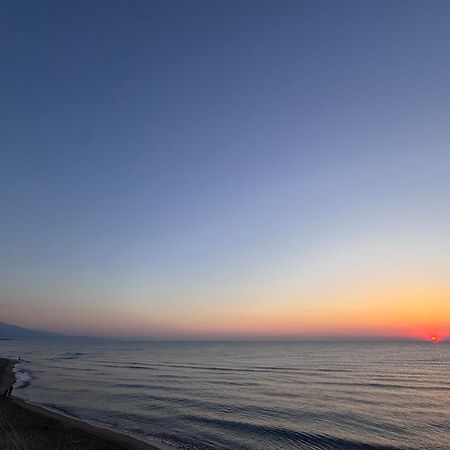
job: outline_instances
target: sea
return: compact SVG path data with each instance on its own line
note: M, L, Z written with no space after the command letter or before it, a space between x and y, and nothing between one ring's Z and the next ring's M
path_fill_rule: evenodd
M412 342L327 342L323 341L213 342L176 342L93 340L80 338L36 341L0 341L0 356L20 357L21 361L16 367L18 381L13 394L33 403L85 421L126 433L151 443L161 443L174 448L195 450L214 449L273 449L450 450L450 343Z

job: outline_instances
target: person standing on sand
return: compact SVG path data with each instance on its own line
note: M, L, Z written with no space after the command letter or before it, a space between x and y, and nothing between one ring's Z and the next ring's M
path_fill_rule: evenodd
M10 385L10 387L4 391L4 392L3 396L6 397L10 397L13 389L13 385Z

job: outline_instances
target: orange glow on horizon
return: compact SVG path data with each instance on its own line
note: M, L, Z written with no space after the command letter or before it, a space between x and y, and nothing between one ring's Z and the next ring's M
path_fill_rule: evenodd
M72 334L112 336L155 336L173 338L302 338L342 337L347 338L377 338L410 339L436 343L442 342L450 338L450 287L445 285L441 287L408 283L395 286L383 285L378 288L374 287L329 289L325 291L293 289L289 291L260 292L246 298L230 295L230 300L217 303L208 302L202 299L187 305L173 305L154 307L150 302L124 308L121 303L111 304L107 307L92 305L65 305L55 306L30 305L25 309L27 320L21 320L20 314L10 316L8 321L26 327Z

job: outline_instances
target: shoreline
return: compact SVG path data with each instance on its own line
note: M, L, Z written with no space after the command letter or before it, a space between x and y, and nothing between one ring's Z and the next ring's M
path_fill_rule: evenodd
M12 359L0 358L0 397L4 397L4 393L17 381L15 376L14 369L13 371L16 361Z
M167 450L171 448L161 443L150 443L125 433L96 425L83 420L58 413L44 407L30 403L15 396L8 398L0 396L0 447L4 450L58 450ZM0 388L2 392L16 381L13 369L15 361L0 358Z

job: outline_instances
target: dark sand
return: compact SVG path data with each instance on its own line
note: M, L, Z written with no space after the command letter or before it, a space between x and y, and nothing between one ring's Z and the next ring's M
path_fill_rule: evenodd
M3 396L3 394L15 381L15 377L13 371L14 362L11 360L0 358L0 396Z
M60 415L13 397L7 399L0 395L0 450L157 450L165 447L156 447L123 434L104 429L70 418ZM1 395L15 381L12 361L0 358L0 389Z

